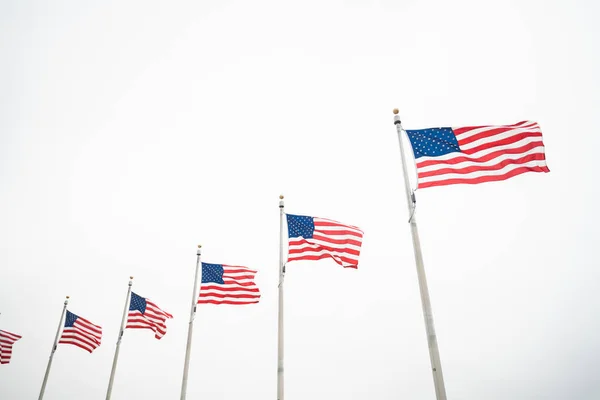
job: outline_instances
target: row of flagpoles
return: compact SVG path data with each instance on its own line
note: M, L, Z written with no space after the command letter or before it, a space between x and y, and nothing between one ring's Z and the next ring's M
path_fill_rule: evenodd
M434 128L404 131L396 108L394 120L398 136L411 232L434 385L437 400L446 400L446 393L417 226L415 189L411 188L405 156L403 138L408 138L413 151L417 175L417 188L458 184L474 184L507 179L526 172L549 172L546 163L541 131L536 122L525 122L501 126L476 126L456 128ZM277 399L284 400L284 281L287 263L292 261L330 259L346 268L357 268L361 249L363 233L360 228L324 218L285 214L283 196L280 196L280 240L279 257ZM201 246L198 247L180 399L186 399L193 333L193 325L198 304L221 304L240 305L259 303L261 293L253 280L257 271L245 267L201 262ZM110 400L124 329L151 329L159 340L166 332L166 320L173 317L153 302L132 292L133 277L130 278L106 396ZM57 344L70 344L91 352L101 344L102 328L67 310L69 296L64 303L38 400L43 398ZM10 361L13 345L22 336L0 329L0 363L5 364ZM287 226L287 239L284 241L284 225ZM287 245L287 258L284 252Z

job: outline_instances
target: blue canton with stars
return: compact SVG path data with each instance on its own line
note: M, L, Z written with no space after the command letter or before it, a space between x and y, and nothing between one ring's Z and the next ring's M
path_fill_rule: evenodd
M75 322L79 317L79 316L67 310L66 314L65 323L64 327L73 327Z
M202 278L201 283L213 283L224 284L223 275L224 272L222 264L211 264L202 262Z
M146 309L147 304L146 299L132 292L131 295L131 299L129 307L129 310L132 311L137 310L144 314Z
M454 152L461 152L458 142L452 128L448 127L443 127L441 128L434 128L415 130L408 130L406 131L412 146L415 158L419 158L423 156L427 156L434 157L443 155Z
M286 214L287 218L288 230L288 234L289 238L300 237L307 239L313 238L314 228L314 221L313 217L296 215Z

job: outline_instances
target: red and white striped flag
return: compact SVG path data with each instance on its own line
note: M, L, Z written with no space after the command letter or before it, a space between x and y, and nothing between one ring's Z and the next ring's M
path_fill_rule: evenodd
M325 258L332 258L335 262L344 267L357 268L362 244L363 232L360 228L324 218L287 214L289 244L288 257L288 262L299 260L317 260Z
M453 128L434 128L406 131L411 143L416 163L419 188L456 184L476 184L486 182L504 180L526 172L549 172L546 162L541 130L537 122L525 121L511 125L495 126L477 126Z
M22 338L22 336L6 331L0 329L0 364L7 364L11 361L12 351L13 344L17 341Z
M62 344L71 344L79 347L91 353L96 348L101 345L102 328L81 317L67 310L63 331L59 341Z
M258 303L261 296L258 287L255 283L254 279L257 271L241 266L232 266L221 264L211 264L202 262L202 276L198 304L226 304L237 305Z
M148 299L140 296L132 292L131 297L127 322L126 328L141 329L150 329L155 332L155 339L161 339L167 332L166 319L174 318L173 316L161 309L155 304Z

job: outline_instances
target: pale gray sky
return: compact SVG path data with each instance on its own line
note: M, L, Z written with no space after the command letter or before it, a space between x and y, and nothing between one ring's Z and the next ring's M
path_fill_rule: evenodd
M595 121L600 103L598 1L305 1L301 2L255 1L162 1L2 1L0 9L0 328L24 335L15 345L11 364L0 366L0 399L37 399L65 294L71 296L70 310L104 327L103 344L91 355L73 346L59 345L44 399L104 399L129 275L135 275L134 290L173 314L166 336L158 342L149 331L126 330L112 399L176 399L180 390L196 245L203 243L203 261L256 267L263 298L257 306L199 306L195 329L188 390L190 399L275 399L277 354L278 194L286 194L286 212L334 219L361 227L365 233L359 270L345 270L330 260L290 263L286 280L286 400L435 399L404 196L399 153L391 109L399 107L405 129L538 121L542 128L550 174L525 174L504 182L425 189L417 192L420 231L448 398L453 400L600 399L600 381L595 365L600 352L597 245L600 235L597 207L600 197L595 159L599 143Z

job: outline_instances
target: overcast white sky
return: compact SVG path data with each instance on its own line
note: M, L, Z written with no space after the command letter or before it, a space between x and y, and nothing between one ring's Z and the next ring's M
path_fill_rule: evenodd
M391 110L398 106L405 129L484 124L508 124L529 119L541 123L550 174L525 174L504 182L425 189L417 192L420 232L448 398L453 400L600 399L597 359L600 354L597 245L600 237L596 118L600 104L598 1L296 1L18 1L0 2L0 329L24 335L15 345L11 364L0 366L0 399L37 398L65 294L71 296L69 310L104 327L102 345L92 354L64 344L56 351L45 400L104 399L129 275L135 275L134 290L173 314L166 336L158 342L148 330L125 331L112 399L179 399L196 245L201 242L205 262L236 264L257 268L262 301L254 306L201 306L196 320L188 390L188 399L275 400L277 358L278 194L285 194L287 212L329 218L361 227L365 233L359 270L345 270L330 260L290 263L286 280L286 400L435 399L404 195L400 159Z

